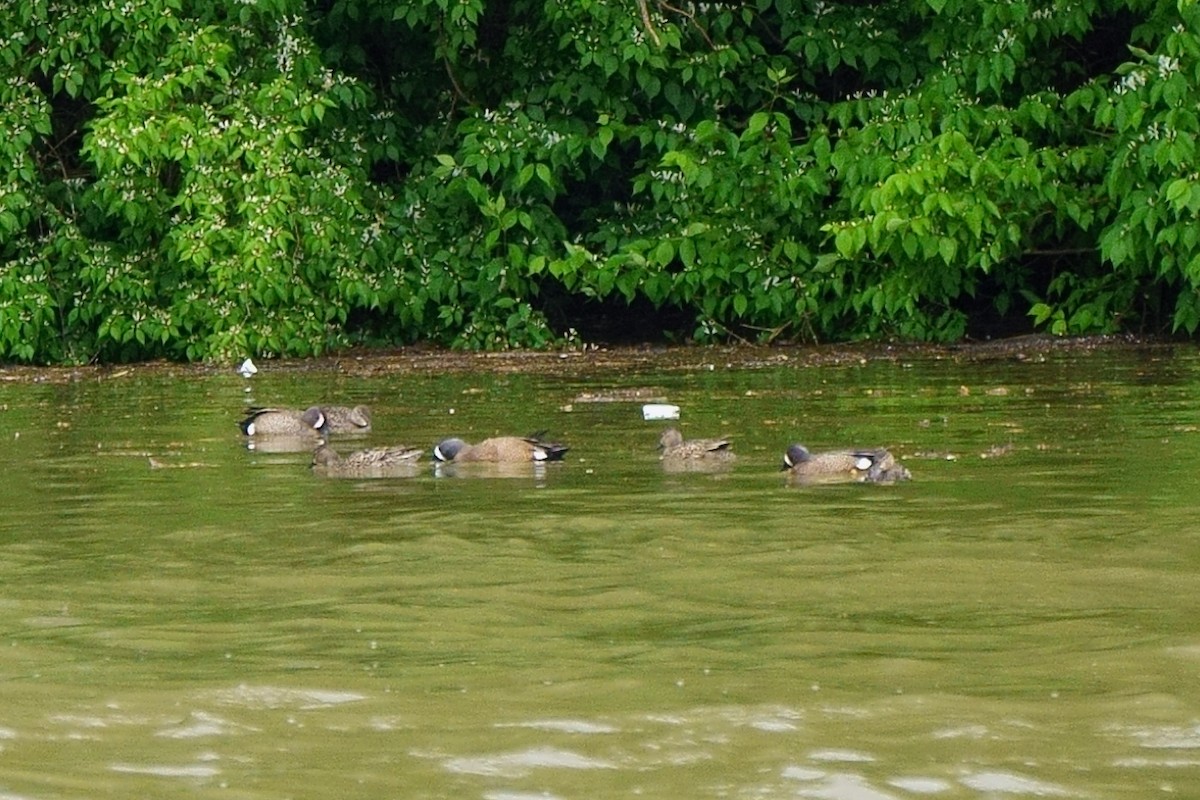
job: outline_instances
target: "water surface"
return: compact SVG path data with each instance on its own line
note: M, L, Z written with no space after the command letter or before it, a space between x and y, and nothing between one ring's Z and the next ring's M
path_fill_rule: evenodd
M806 368L789 361L752 368L713 363L571 370L567 375L389 373L373 377L270 369L247 381L233 373L166 375L148 371L58 385L0 384L4 432L0 577L0 798L120 797L725 798L1200 797L1200 529L1195 520L1200 439L1200 358L1193 349L1124 349L977 362L927 356ZM248 450L235 424L245 402L304 406L316 401L371 404L376 430L338 449L542 430L573 445L565 463L511 475L419 476L392 480L326 480L310 474L307 454ZM792 440L813 448L888 445L915 477L898 486L789 487L776 467ZM732 437L740 459L729 473L664 474L654 449L662 424L642 421L637 402L589 402L642 387L682 406L685 434Z

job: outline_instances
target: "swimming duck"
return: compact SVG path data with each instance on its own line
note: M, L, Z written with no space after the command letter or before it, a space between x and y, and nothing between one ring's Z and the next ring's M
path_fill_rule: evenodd
M905 467L897 462L890 452L885 449L863 449L832 451L811 454L802 444L792 444L784 455L782 469L789 471L791 477L802 482L825 482L848 481L885 483L911 479L911 474Z
M659 440L660 459L665 468L692 469L725 465L734 460L735 455L730 448L732 443L727 439L696 439L686 440L677 428L672 427L665 430Z
M434 459L440 462L481 462L502 463L541 462L562 460L569 447L563 444L544 442L537 435L526 437L504 436L485 439L477 444L472 445L459 438L451 438L443 440L433 450Z
M326 429L326 418L320 407L312 406L302 411L290 409L262 408L253 408L248 410L248 415L239 425L246 436L287 436L296 437L300 436L311 437L323 435Z
M423 449L404 446L381 447L361 450L342 456L328 446L321 445L313 452L312 467L316 472L332 477L382 477L414 474L418 468L417 461L423 453Z
M353 407L339 406L320 406L320 410L325 415L327 431L331 433L367 433L371 431L371 417L369 408L364 405L357 405Z

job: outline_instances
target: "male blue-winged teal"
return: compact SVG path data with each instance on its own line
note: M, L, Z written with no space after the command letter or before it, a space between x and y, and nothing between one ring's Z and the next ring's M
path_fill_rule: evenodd
M907 468L897 462L890 452L883 448L845 450L811 453L802 444L792 444L784 455L782 469L787 470L792 478L800 482L835 482L839 481L884 483L911 479L911 475Z
M358 433L367 433L371 431L371 417L369 408L364 405L357 405L353 407L339 406L320 406L321 413L325 414L327 431L335 434Z
M472 445L459 438L450 438L442 441L433 449L433 455L436 461L462 463L473 462L508 463L533 462L542 462L562 460L569 448L564 444L545 442L536 436L524 437L503 436L485 439L477 444Z
M404 446L397 446L374 448L361 450L342 456L328 446L321 445L313 452L312 465L315 472L332 477L374 477L407 476L415 474L418 469L418 460L425 450Z
M727 439L685 439L677 428L672 427L665 430L660 437L659 443L660 455L664 468L676 470L711 469L727 465L735 459L735 455L731 449L731 441Z
M290 409L262 408L248 409L248 415L240 424L242 431L248 436L314 437L322 435L326 432L326 416L318 406L312 406L302 411Z
M362 405L352 407L340 406L313 406L303 410L279 408L252 408L247 410L247 418L240 423L243 430L249 436L260 435L294 436L305 435L315 430L323 434L332 433L337 434L368 433L371 429L371 418L369 408Z

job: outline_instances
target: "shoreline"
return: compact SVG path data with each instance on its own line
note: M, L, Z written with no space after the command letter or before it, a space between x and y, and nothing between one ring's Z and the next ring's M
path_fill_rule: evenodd
M879 343L808 345L723 345L653 344L612 346L594 345L564 350L459 351L420 345L384 348L361 348L317 357L256 360L259 367L281 372L334 372L356 377L372 377L407 372L479 372L505 374L578 374L594 371L681 371L720 368L815 367L923 358L965 361L1026 360L1062 353L1081 353L1128 348L1169 350L1189 343L1128 335L1057 337L1044 333L1003 339L947 344L909 343ZM110 380L136 375L206 375L235 370L238 364L184 363L153 361L122 364L50 367L23 365L0 365L0 383L63 383Z

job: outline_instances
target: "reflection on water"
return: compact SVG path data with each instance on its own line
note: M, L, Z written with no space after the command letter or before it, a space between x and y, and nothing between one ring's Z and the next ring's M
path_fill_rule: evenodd
M561 462L548 463L542 462L448 462L434 461L431 466L426 468L426 473L438 478L514 479L523 478L539 486L545 486L549 475L563 466Z
M970 364L932 358L818 368L699 369L551 376L273 374L268 365L249 383L235 374L0 387L6 429L0 655L5 700L0 717L0 796L26 798L124 796L584 798L606 796L839 798L1200 796L1200 638L1193 464L1200 453L1200 360L1191 351L1137 350ZM311 451L248 450L235 422L244 403L302 405L315 400L372 406L374 430L346 450L405 442L427 448L451 433L476 438L548 428L572 446L565 462L498 472L495 465L423 465L408 478L327 481L310 474ZM791 487L778 468L785 447L794 440L819 448L886 446L914 473L908 484ZM738 460L717 474L664 471L656 448L661 428L640 418L645 386L681 408L685 436L732 438Z

